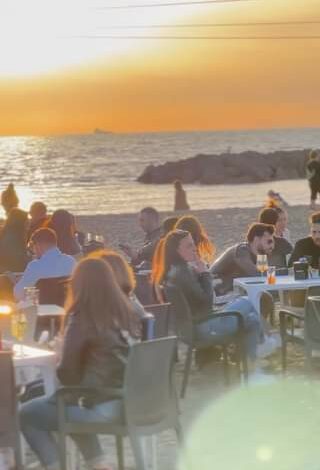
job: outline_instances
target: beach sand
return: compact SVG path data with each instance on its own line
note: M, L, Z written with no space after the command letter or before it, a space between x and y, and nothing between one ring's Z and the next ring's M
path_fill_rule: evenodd
M209 236L216 246L218 254L231 245L245 239L245 235L249 224L257 220L259 208L232 208L220 210L200 210L190 211L189 213L195 215L203 224L207 231ZM139 227L136 214L123 214L84 216L78 216L77 221L79 228L85 232L90 232L103 235L109 245L116 249L118 248L118 243L125 242L129 243L138 248L143 240L143 233ZM311 212L308 206L296 206L288 207L289 223L289 229L293 243L298 239L308 235L309 231L308 218ZM166 212L161 214L161 218L174 215L180 216L185 214L183 213Z
M222 398L231 391L225 387L223 377L221 364L213 363L201 370L193 366L186 398L180 402L181 410L181 421L186 435L194 420L209 404ZM259 209L237 209L232 208L223 210L211 210L189 211L199 218L206 228L209 235L217 247L217 254L221 253L224 249L244 238L248 225L256 220ZM117 248L118 242L129 242L138 248L143 239L143 234L139 228L136 214L120 214L114 215L78 216L77 220L79 228L84 231L104 235L110 246ZM158 470L172 470L176 468L177 447L174 431L169 431L159 436L157 443ZM289 227L293 241L307 235L309 230L308 223L309 208L305 206L288 207L289 221ZM289 346L289 372L294 375L303 373L303 352ZM111 437L103 438L103 444L112 464L116 468L116 455L114 441ZM273 373L280 374L280 354L276 354L267 364ZM126 469L133 469L134 465L129 443L126 441ZM180 360L177 366L177 380L179 390L183 364ZM162 218L174 214L170 213L161 213ZM214 439L214 432L220 432L218 427L212 430ZM235 381L233 386L236 387L240 385Z

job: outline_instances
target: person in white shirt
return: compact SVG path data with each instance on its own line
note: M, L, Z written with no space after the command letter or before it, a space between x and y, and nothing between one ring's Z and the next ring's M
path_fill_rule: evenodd
M76 261L72 256L63 254L57 247L57 236L53 229L45 228L40 228L34 232L30 240L30 244L36 257L33 261L29 262L21 278L16 284L14 288L14 295L16 300L19 301L24 299L24 288L35 286L35 285L39 279L61 277L66 276L70 276L75 266Z

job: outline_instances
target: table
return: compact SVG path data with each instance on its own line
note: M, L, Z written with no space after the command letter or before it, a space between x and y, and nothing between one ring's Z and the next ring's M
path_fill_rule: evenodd
M24 355L22 356L19 355L20 349L20 344L14 344L13 349L15 353L13 358L13 362L16 369L32 367L39 368L44 382L44 387L46 396L49 396L53 394L56 388L56 356L55 352L49 351L43 349L31 347L23 345L23 349Z
M304 280L295 280L294 276L277 276L275 284L267 284L266 278L259 277L235 278L233 284L236 289L242 288L246 291L249 299L253 305L256 311L260 314L260 300L261 294L265 291L276 291L299 290L305 290L313 286L320 286L320 277L316 277Z

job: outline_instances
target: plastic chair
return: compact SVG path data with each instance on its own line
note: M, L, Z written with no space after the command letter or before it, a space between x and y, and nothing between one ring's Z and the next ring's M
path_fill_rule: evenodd
M170 303L164 303L162 304L153 304L144 306L145 311L153 315L154 319L154 329L153 334L154 334L153 338L156 339L169 336L169 321L170 307Z
M196 349L207 348L208 342L202 342L196 339L195 330L196 325L207 321L212 318L221 318L232 317L236 318L238 325L237 331L234 335L219 338L213 337L212 346L221 345L223 348L223 357L224 373L226 385L229 385L229 378L228 361L227 346L231 344L235 344L237 349L236 357L239 376L241 376L241 364L242 362L243 376L246 383L248 380L248 374L247 359L244 344L245 331L244 328L244 321L241 313L235 311L231 312L224 312L214 313L202 318L193 318L188 304L184 296L180 290L172 285L166 285L164 289L167 300L171 302L173 313L175 316L177 334L180 341L187 345L187 350L182 383L180 394L180 398L184 398L188 382L191 367L193 351Z
M287 309L283 309L279 311L281 344L282 366L282 372L285 373L287 369L287 345L289 342L304 346L306 349L306 363L309 368L311 360L312 349L316 349L318 342L320 350L320 324L318 324L316 312L318 308L317 302L314 298L314 296L320 296L320 286L313 286L308 288L304 308L302 314ZM300 322L304 322L304 334L298 335L295 328L295 320Z
M17 413L17 405L15 383L15 378L12 357L12 353L4 351L0 351L0 373L2 382L5 386L0 387L0 448L3 449L13 450L15 460L15 464L14 468L18 470L23 470L20 437L19 423Z
M68 434L74 433L89 434L87 433L114 435L116 439L116 443L119 469L124 470L123 437L129 436L138 470L147 470L140 439L144 436L151 436L168 429L175 429L178 439L182 440L181 427L179 421L177 399L174 383L173 367L176 344L176 337L170 337L152 341L142 342L131 347L126 368L123 389L112 392L122 398L124 406L124 421L117 424L95 423L74 423L67 420L64 398L71 390L80 393L89 390L78 387L64 387L57 392L58 402L59 441L60 455L60 470L66 470L66 438Z
M36 284L36 286L39 290L39 304L52 304L57 305L63 307L65 302L66 294L66 286L70 278L66 276L60 276L62 277L45 278L39 279Z

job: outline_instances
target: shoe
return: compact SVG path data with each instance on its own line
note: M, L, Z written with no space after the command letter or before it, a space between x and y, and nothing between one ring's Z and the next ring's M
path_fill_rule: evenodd
M262 359L271 355L278 349L281 347L281 340L279 334L274 334L276 335L265 336L264 342L263 343L258 345L257 350L257 358Z

